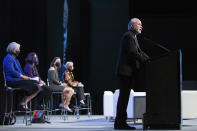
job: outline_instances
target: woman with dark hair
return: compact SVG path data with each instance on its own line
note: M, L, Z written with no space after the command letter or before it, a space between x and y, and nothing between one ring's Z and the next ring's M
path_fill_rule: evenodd
M72 112L72 111L69 107L70 102L71 98L74 93L74 90L71 88L65 83L60 82L58 79L58 74L57 70L61 68L61 59L59 57L55 57L52 61L50 65L50 67L48 71L48 76L49 84L52 90L52 91L57 92L61 92L62 90L63 94L62 97L64 101L63 106L67 111Z
M3 70L5 74L5 77L7 85L8 86L15 88L20 88L25 91L25 92L27 96L23 98L21 102L20 101L20 106L22 110L28 109L27 104L31 99L32 99L40 92L41 88L38 83L33 80L29 77L25 75L23 71L17 58L20 52L20 44L19 44L15 42L12 42L8 45L7 50L8 54L5 57L3 61Z
M37 56L35 52L30 52L32 53L29 53L25 59L26 64L24 68L24 71L26 75L37 80L42 88L42 90L38 95L38 97L36 97L35 104L34 108L36 109L40 109L41 108L41 104L43 104L43 100L44 100L44 104L46 105L50 98L52 92L51 88L50 88L46 85L44 81L42 81L39 75L36 65L40 64L39 63L38 57Z

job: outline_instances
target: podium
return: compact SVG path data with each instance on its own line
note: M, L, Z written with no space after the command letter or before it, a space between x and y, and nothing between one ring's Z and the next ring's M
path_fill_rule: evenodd
M146 111L143 116L143 127L145 130L148 129L164 129L177 130L181 129L182 125L181 106L181 101L182 79L182 54L180 50L176 50L163 55L147 64L146 63L145 70L145 85L144 83L146 90Z

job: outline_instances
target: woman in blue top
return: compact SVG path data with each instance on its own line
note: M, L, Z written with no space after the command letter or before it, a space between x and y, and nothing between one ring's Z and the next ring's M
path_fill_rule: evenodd
M20 44L19 44L15 42L12 42L8 45L7 50L8 54L5 57L3 61L3 70L5 74L5 78L8 86L15 88L20 88L24 90L27 96L28 97L24 97L20 103L21 110L22 109L28 109L28 107L26 106L28 102L32 99L40 92L41 88L38 83L34 80L33 80L29 77L25 75L24 74L20 65L19 61L17 59L18 54L19 56L20 50Z

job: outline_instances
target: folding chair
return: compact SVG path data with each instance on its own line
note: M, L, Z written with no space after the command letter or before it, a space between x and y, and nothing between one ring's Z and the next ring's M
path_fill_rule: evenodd
M19 88L15 88L7 86L5 75L4 71L3 73L4 81L4 87L6 88L6 92L5 95L6 93L5 104L6 102L5 107L5 113L3 122L3 126L5 121L5 116L8 115L15 115L16 112L25 112L25 114L23 122L24 122L24 119L26 124L26 125L30 125L31 123L31 112L32 114L31 107L31 100L30 103L30 110L25 109L27 110L24 111L18 110L13 111L14 95L18 93L16 92L20 92L23 91L23 90ZM9 103L8 102L8 93L10 96ZM8 112L8 104L10 103L10 108Z

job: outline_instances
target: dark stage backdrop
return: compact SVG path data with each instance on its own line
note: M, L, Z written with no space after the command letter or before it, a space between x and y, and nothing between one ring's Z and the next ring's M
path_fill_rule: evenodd
M90 92L92 97L93 111L94 114L99 114L103 113L103 94L105 90L114 91L117 87L116 78L114 74L116 62L119 50L119 44L121 36L127 29L127 23L131 17L137 17L141 19L143 24L143 35L155 41L172 50L181 49L183 54L183 80L197 80L195 67L197 67L197 63L195 59L195 53L196 49L195 45L195 36L196 26L194 4L190 3L182 2L173 3L169 0L156 2L157 1L123 0L125 1L115 0L68 0L69 11L68 26L68 43L66 56L68 60L74 61L75 67L75 72L76 79L84 83L86 92ZM2 60L6 53L5 50L9 42L14 41L21 43L22 47L21 46L22 51L19 59L23 67L24 65L24 57L31 51L35 51L38 55L40 60L39 71L42 78L46 80L49 64L53 57L58 56L63 57L63 35L64 31L63 26L63 6L64 0L27 0L0 0L0 57L1 75L2 73ZM148 42L141 39L141 36L139 40L143 49L151 56L156 57L164 52L153 46ZM2 94L3 94L2 76L1 79L1 106L3 102Z
M3 92L2 69L2 65L3 59L6 54L5 50L7 46L10 42L15 41L21 44L21 52L19 58L18 57L23 69L25 62L24 64L24 59L28 53L33 51L37 53L40 61L39 64L39 72L42 79L46 81L48 68L53 57L58 56L63 57L63 31L64 33L63 26L63 14L64 0L60 0L56 1L52 0L19 0L21 1L15 0L1 0L0 3L0 49L1 57L0 55L1 86L1 113L4 103Z

